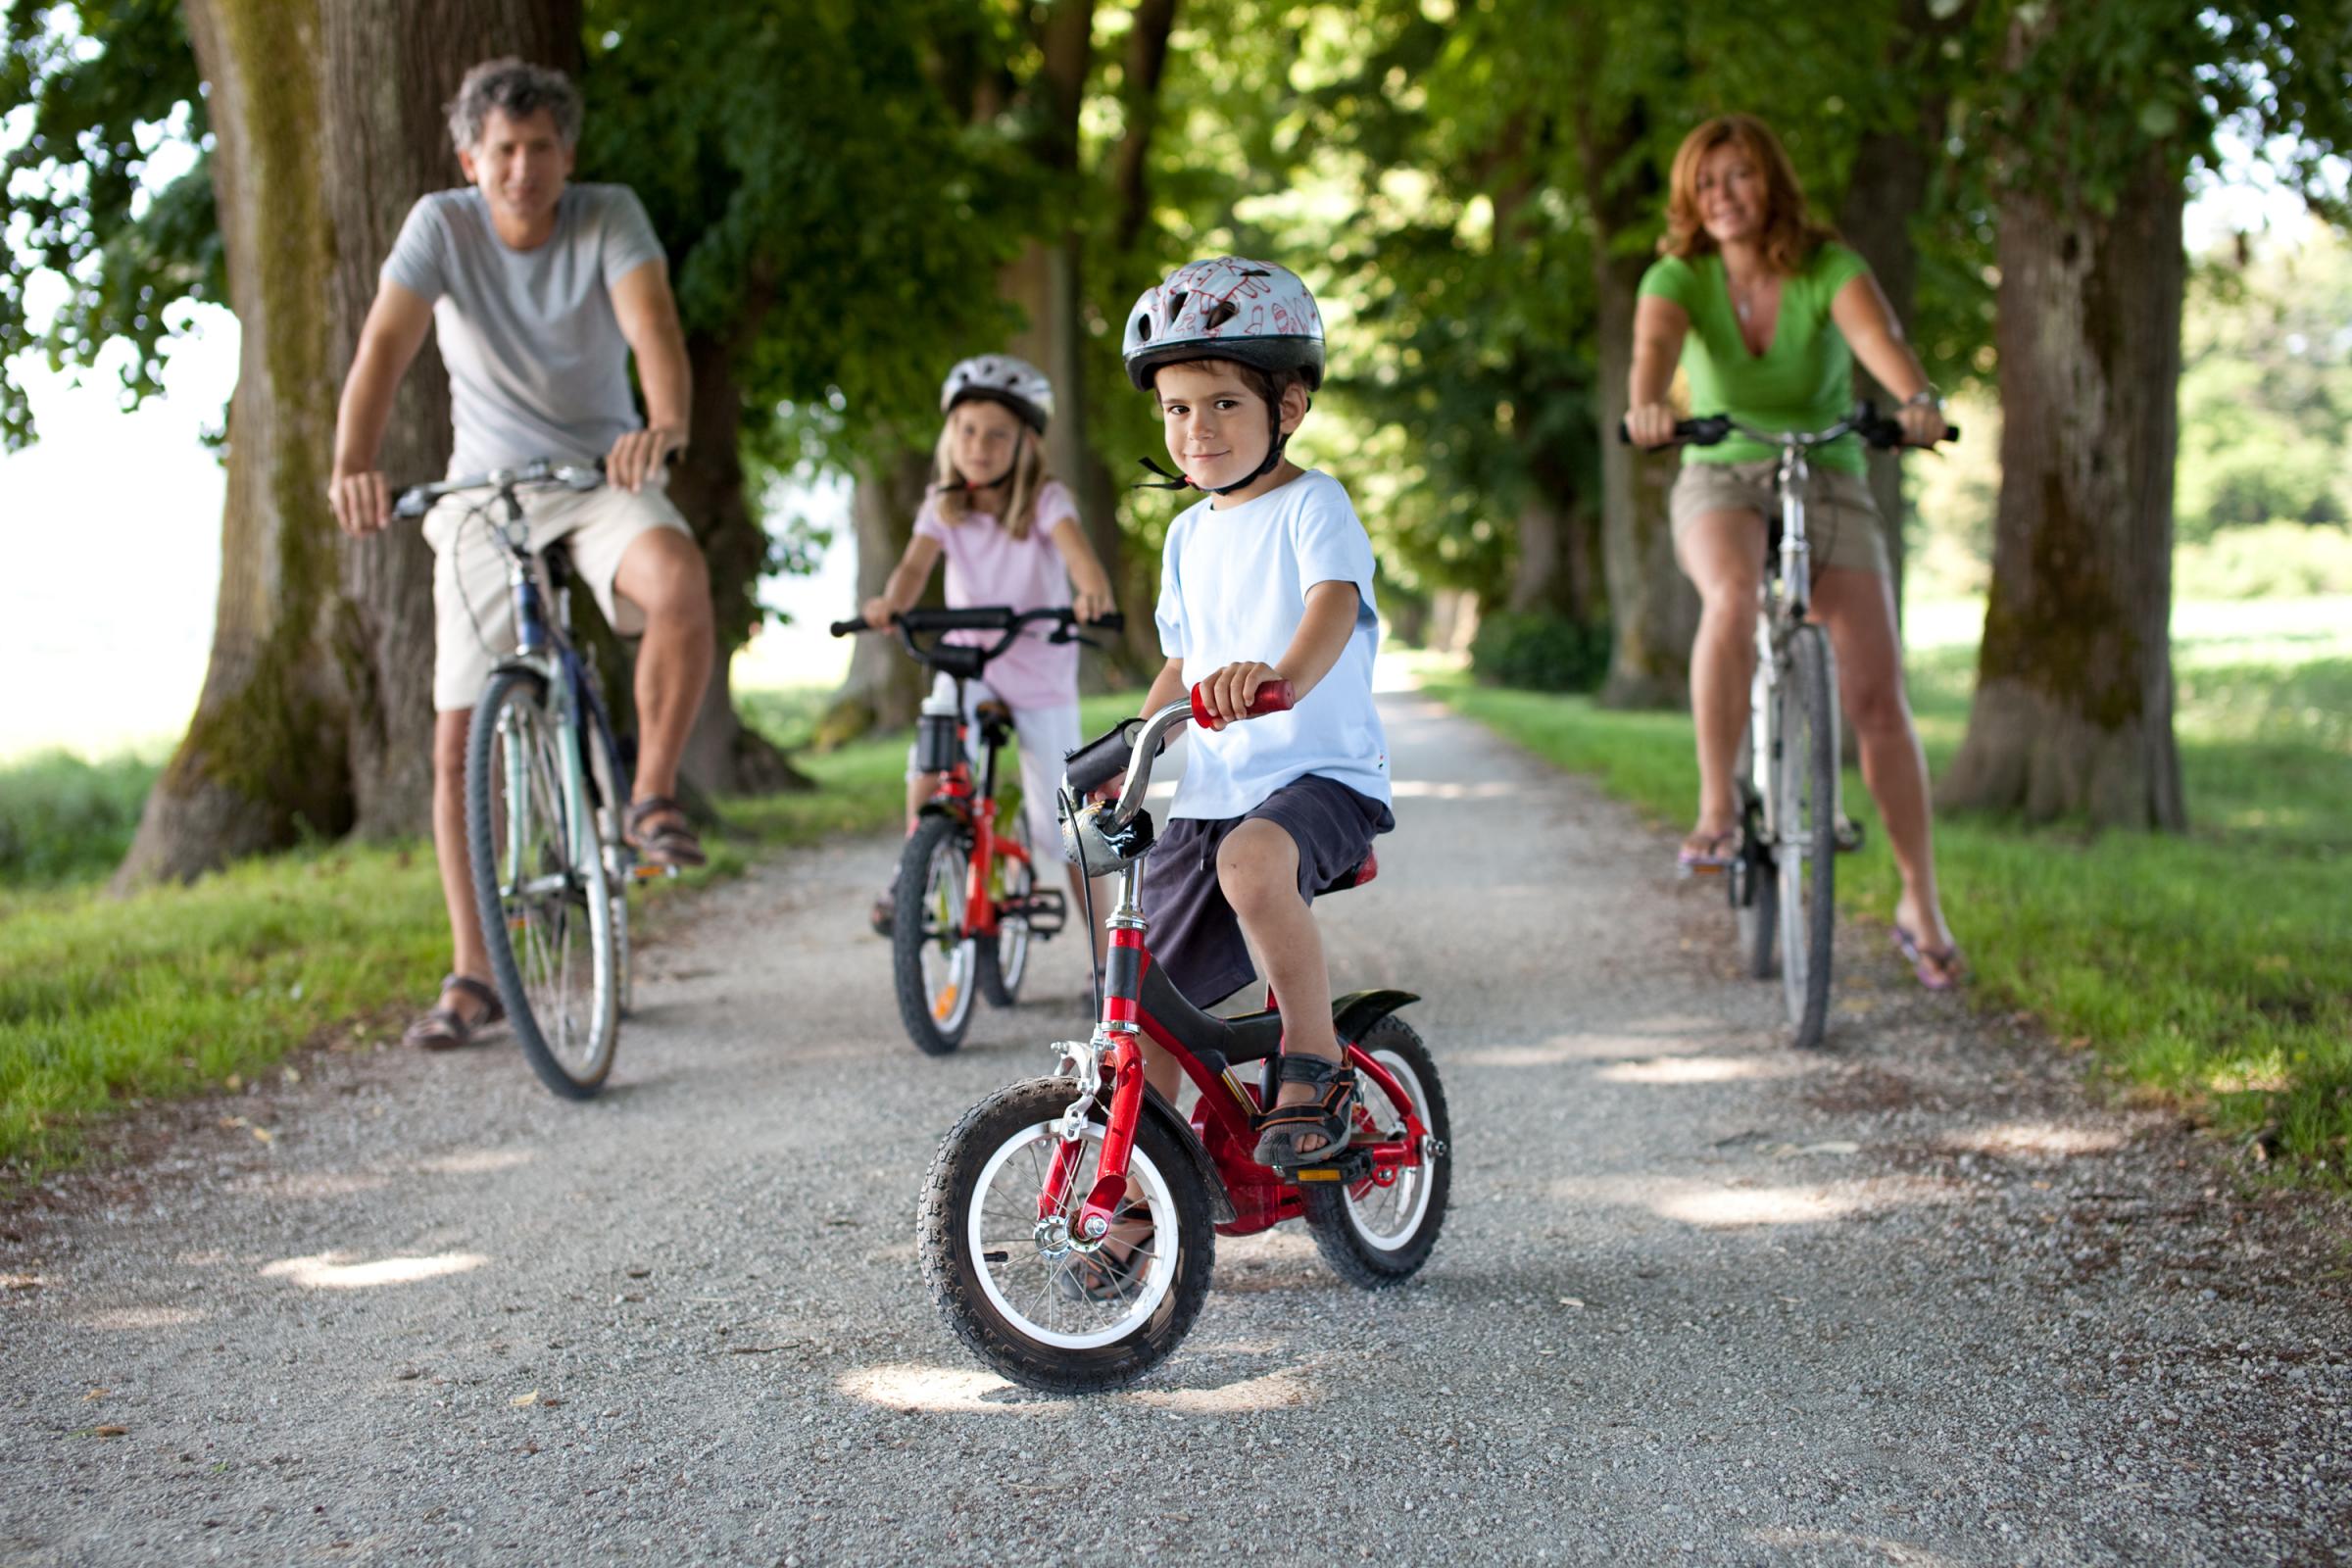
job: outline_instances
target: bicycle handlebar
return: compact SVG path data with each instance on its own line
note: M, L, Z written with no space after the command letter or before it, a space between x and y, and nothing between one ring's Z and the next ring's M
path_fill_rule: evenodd
M1102 738L1067 755L1064 783L1081 802L1124 771L1126 777L1110 815L1114 825L1123 826L1133 818L1151 785L1153 765L1171 729L1188 720L1203 727L1215 727L1217 721L1203 705L1200 685L1195 684L1186 700L1170 704L1144 719L1130 718ZM1250 718L1291 710L1296 704L1296 689L1287 679L1263 682L1247 710ZM1141 724L1140 730L1130 735L1131 727Z
M1052 621L1065 628L1083 626L1108 631L1123 630L1124 613L1113 611L1090 622L1079 622L1073 611L1063 606L1016 612L1005 607L979 607L948 610L912 610L894 615L891 626L911 634L964 630L1017 631L1023 625ZM839 637L887 628L875 628L859 617L830 622L829 635Z
M1893 450L1907 445L1898 419L1880 416L1872 404L1865 401L1837 424L1824 432L1786 432L1758 429L1724 414L1677 420L1671 445L1712 446L1727 440L1735 431L1763 444L1784 449L1816 449L1852 432L1879 450ZM1627 422L1621 417L1618 426L1619 444L1634 445ZM1939 441L1956 441L1961 435L1959 426L1947 422Z

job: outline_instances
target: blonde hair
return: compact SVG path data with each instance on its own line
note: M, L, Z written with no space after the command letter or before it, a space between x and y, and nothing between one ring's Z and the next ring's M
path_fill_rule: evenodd
M1779 139L1761 119L1740 113L1712 118L1692 130L1679 147L1671 167L1666 232L1657 244L1660 253L1688 261L1716 250L1716 242L1706 231L1698 204L1697 184L1702 164L1719 146L1734 145L1746 154L1763 177L1766 189L1766 209L1760 249L1770 269L1786 276L1803 270L1821 245L1838 238L1835 229L1811 219L1790 160Z
M1054 480L1045 464L1043 440L1024 422L1004 511L997 522L1015 540L1026 540L1034 526L1036 507L1046 485ZM935 448L935 476L933 499L939 517L951 525L961 524L973 511L973 493L966 485L988 482L987 477L961 474L953 459L953 416L944 425Z

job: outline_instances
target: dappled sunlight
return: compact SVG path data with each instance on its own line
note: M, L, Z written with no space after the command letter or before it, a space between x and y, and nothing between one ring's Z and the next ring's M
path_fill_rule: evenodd
M417 1161L416 1169L429 1173L458 1175L486 1174L514 1169L537 1158L534 1151L510 1149L464 1151Z
M1513 798L1526 793L1523 785L1500 780L1470 782L1398 779L1392 783L1392 793L1396 799L1468 800L1488 800Z
M468 1272L489 1262L487 1255L469 1252L448 1252L425 1256L397 1256L369 1262L344 1261L355 1254L340 1250L309 1256L291 1258L269 1264L260 1271L264 1278L285 1278L306 1289L351 1290L419 1282Z
M1706 1230L1806 1224L1835 1221L1899 1204L1926 1201L1940 1194L1934 1185L1893 1178L1875 1178L1866 1185L1739 1185L1658 1177L1639 1173L1558 1178L1546 1185L1549 1199L1583 1208L1605 1205L1645 1210L1661 1218ZM1850 1146L1823 1145L1787 1149L1786 1157L1851 1152Z
M1690 1020L1643 1021L1614 1032L1564 1032L1544 1040L1516 1045L1500 1045L1454 1052L1447 1060L1475 1066L1527 1067L1596 1061L1618 1063L1658 1058L1667 1054L1697 1055L1710 1041L1731 1032L1720 1018L1701 1022Z
M1732 1056L1668 1056L1616 1062L1600 1068L1595 1075L1600 1081L1629 1084L1667 1085L1703 1084L1783 1078L1802 1075L1811 1065L1788 1052L1771 1055Z
M892 1410L927 1413L990 1413L1025 1416L1064 1412L1071 1407L1067 1399L1025 1396L1002 1376L976 1369L905 1363L851 1370L837 1379L837 1387L847 1396Z
M157 1306L114 1307L93 1312L78 1319L80 1327L103 1332L127 1332L150 1331L189 1326L204 1321L210 1314L205 1310L181 1306Z
M1664 1217L1706 1228L1814 1223L1841 1218L1864 1206L1857 1198L1813 1188L1774 1187L1770 1188L1692 1191L1654 1199L1648 1206Z
M318 1172L272 1172L252 1178L240 1184L246 1190L272 1200L330 1200L382 1190L390 1185L390 1178L382 1174L321 1171Z
M1314 1386L1298 1370L1282 1370L1216 1387L1139 1391L1125 1396L1131 1401L1159 1409L1188 1414L1232 1414L1300 1407L1314 1402Z
M2019 1121L1954 1132L1943 1137L1942 1146L1953 1151L1998 1157L2021 1154L2065 1157L2111 1152L2124 1146L2130 1139L2123 1130L2072 1127L2050 1122Z
M1785 1527L1770 1527L1747 1531L1745 1538L1759 1544L1794 1551L1806 1558L1817 1558L1824 1547L1840 1547L1873 1553L1895 1568L1956 1568L1959 1560L1917 1544L1856 1533Z

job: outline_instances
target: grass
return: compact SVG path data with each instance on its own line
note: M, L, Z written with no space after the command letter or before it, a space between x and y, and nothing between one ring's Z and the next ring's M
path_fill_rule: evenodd
M0 1172L30 1180L77 1160L108 1116L146 1101L241 1088L308 1041L366 1045L395 1035L448 963L447 923L429 845L328 846L247 861L194 883L110 900L98 888L126 847L155 765L130 759L95 765L53 755L0 772L0 845L30 845L24 859L0 862ZM903 732L794 760L820 787L808 794L721 802L728 832L710 841L710 867L646 891L658 926L661 906L776 848L887 829L901 819L907 736ZM822 692L752 693L744 707L755 722L785 743L808 734ZM1088 698L1082 710L1089 736L1135 710L1136 694Z
M2352 869L2352 629L2329 606L2298 622L2294 607L2246 607L2265 613L2207 615L2186 605L2176 622L2177 730L2194 830L2180 838L2038 828L1977 815L1937 820L1937 859L1948 912L1970 956L1979 1005L2032 1011L2062 1043L2095 1052L2117 1083L2206 1116L2231 1136L2257 1137L2307 1181L2345 1186L2352 1152L2352 931L2343 880ZM1585 700L1481 688L1453 671L1434 671L1424 680L1433 693L1559 765L1590 774L1664 827L1681 828L1695 802L1695 770L1687 716L1607 712ZM1947 765L1965 729L1975 649L1952 640L1913 650L1909 685L1932 771ZM1890 919L1897 883L1883 832L1858 779L1848 772L1847 802L1870 835L1839 876L1840 906L1868 926Z

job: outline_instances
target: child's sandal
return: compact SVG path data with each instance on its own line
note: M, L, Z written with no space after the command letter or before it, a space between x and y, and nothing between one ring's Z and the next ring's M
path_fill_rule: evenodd
M1317 1098L1291 1105L1277 1105L1261 1113L1256 1123L1260 1136L1252 1155L1259 1164L1279 1168L1325 1163L1344 1154L1351 1139L1356 1086L1352 1070L1320 1057L1285 1054L1278 1059L1277 1084L1297 1082L1319 1086ZM1303 1152L1298 1145L1315 1136L1324 1141Z

